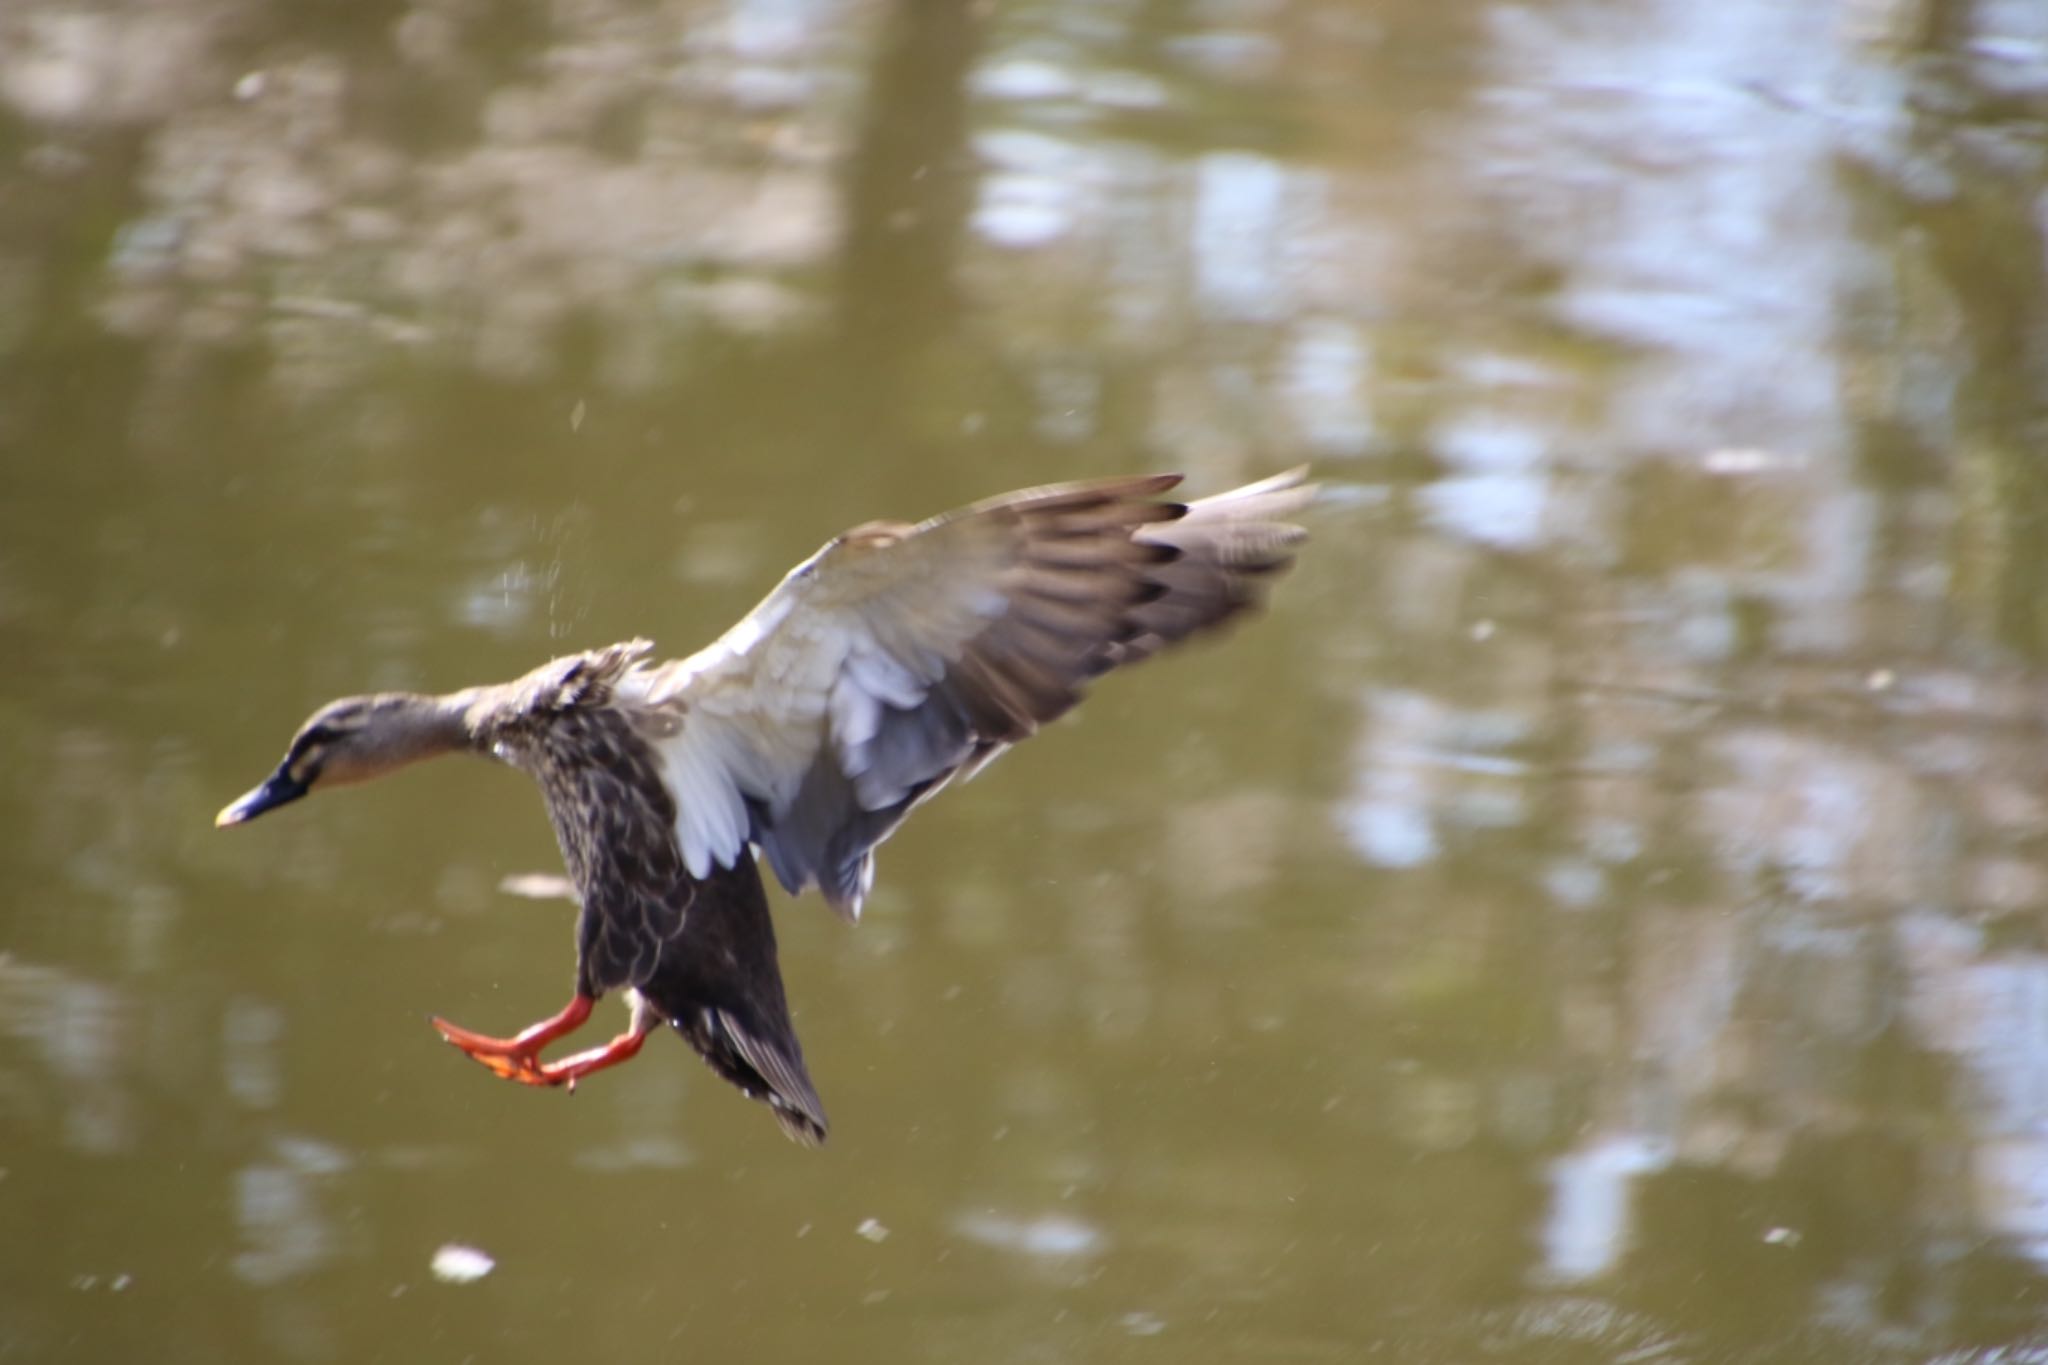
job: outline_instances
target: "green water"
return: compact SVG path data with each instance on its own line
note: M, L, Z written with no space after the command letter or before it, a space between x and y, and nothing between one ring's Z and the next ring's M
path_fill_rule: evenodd
M1095 4L670 3L75 6L22 0L0 15L0 1240L0 1360L75 1361L2022 1361L2048 1353L2048 664L2048 24L2027 4ZM515 773L454 759L219 834L212 813L268 770L304 713L335 694L506 679L555 653L646 633L673 655L697 648L834 530L1057 478L1178 467L1206 491L1310 459L1329 488L1310 549L1262 621L1106 684L1075 716L921 812L886 849L864 923L777 898L785 975L833 1140L804 1152L670 1038L570 1097L496 1083L437 1041L427 1015L506 1032L559 1007L572 981L571 908L500 889L558 864L538 799ZM459 1243L493 1258L476 1283L437 1280L435 1252Z

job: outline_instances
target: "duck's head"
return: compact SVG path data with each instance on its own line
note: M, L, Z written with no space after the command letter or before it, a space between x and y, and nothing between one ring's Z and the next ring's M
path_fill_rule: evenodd
M215 819L217 828L241 824L315 791L362 782L408 764L462 746L465 736L462 696L445 698L398 693L344 698L321 707L298 729L278 767L266 780L222 809Z

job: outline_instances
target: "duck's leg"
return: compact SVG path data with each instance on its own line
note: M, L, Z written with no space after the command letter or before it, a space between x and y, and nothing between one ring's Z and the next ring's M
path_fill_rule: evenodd
M576 1030L589 1018L595 999L579 992L561 1011L507 1039L478 1034L435 1016L431 1021L444 1039L501 1077L534 1085L557 1085L573 1077L550 1077L549 1068L540 1064L538 1054L552 1042Z
M476 1034L437 1017L432 1021L446 1040L502 1078L537 1086L566 1086L573 1091L580 1078L631 1059L640 1049L646 1037L662 1018L635 990L628 993L633 1012L630 1028L607 1043L550 1063L540 1062L538 1053L549 1044L575 1030L589 1017L594 998L578 994L560 1013L525 1030L510 1040Z
M624 1062L637 1055L646 1037L661 1021L660 1015L635 991L629 991L629 998L632 1008L631 1022L627 1031L616 1036L609 1043L574 1054L554 1062L541 1065L539 1078L530 1083L554 1085L566 1084L572 1092L580 1079L593 1073Z

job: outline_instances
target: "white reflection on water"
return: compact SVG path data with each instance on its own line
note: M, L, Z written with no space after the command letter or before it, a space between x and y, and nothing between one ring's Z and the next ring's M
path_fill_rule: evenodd
M993 99L1031 101L1072 98L1079 89L1078 82L1068 71L1054 64L1032 59L1018 58L987 63L971 80L977 94Z
M1368 706L1369 722L1358 743L1352 796L1338 808L1337 822L1359 857L1377 867L1408 868L1431 862L1439 853L1438 825L1467 830L1515 828L1527 823L1531 815L1528 782L1535 773L1527 761L1506 751L1530 738L1526 720L1503 708L1457 708L1418 692L1390 689L1374 693Z
M1957 1056L1969 1073L1976 1120L1970 1171L1977 1216L1990 1228L2013 1239L2020 1250L2037 1262L2048 1263L2048 1061L2048 955L2021 952L1992 960L1976 960L1984 947L1976 931L1927 915L1913 916L1900 933L1913 974L1910 1009L1930 1043Z
M991 1210L980 1210L959 1214L953 1225L961 1235L980 1244L1032 1257L1061 1258L1093 1253L1102 1249L1106 1240L1099 1229L1079 1219L1061 1213L1024 1216L1006 1214Z
M21 1098L22 1107L52 1099L61 1106L65 1144L81 1152L104 1155L124 1151L133 1144L133 1103L118 1074L131 1013L123 994L113 987L76 977L55 969L21 963L0 954L0 1032L28 1044L59 1084L37 1099Z
M1539 470L1549 461L1545 431L1534 425L1482 412L1460 414L1436 429L1435 448L1442 458L1468 474L1516 474Z
M1088 190L1107 178L1099 153L1078 143L1030 131L1013 129L989 131L977 139L977 150L994 168L984 179L973 220L975 228L996 245L1018 249L1043 247L1065 235L1079 216L1090 209Z
M1398 799L1382 791L1367 799L1351 803L1343 810L1342 823L1345 835L1362 859L1376 866L1394 868L1418 867L1432 861L1440 850L1428 816L1418 802Z
M1699 823L1716 839L1729 866L1747 871L1768 866L1805 897L1824 898L1855 894L1910 904L1925 875L1927 812L1918 785L1896 765L1830 740L1759 727L1727 730L1706 748L1719 780L1699 798Z
M1368 336L1357 324L1333 318L1309 318L1296 325L1288 357L1281 363L1281 400L1292 409L1294 419L1311 450L1328 455L1358 454L1370 447L1375 431L1365 394L1372 370Z
M356 1164L351 1152L322 1139L286 1134L272 1141L272 1159L252 1164L234 1174L233 1213L245 1245L232 1260L235 1275L254 1285L271 1286L304 1274L332 1260L337 1251L337 1235L331 1218L321 1209L317 1195L322 1186L347 1174Z
M1224 152L1202 157L1197 170L1192 238L1196 290L1211 314L1236 321L1275 321L1290 309L1284 247L1293 240L1287 208L1288 171L1270 158L1239 152Z
M1078 105L1102 109L1151 109L1167 104L1169 94L1157 79L1134 72L1115 70L1080 71L1027 56L996 59L984 64L970 80L975 94L985 99L1039 105Z
M1844 438L1832 346L1838 285L1856 260L1836 222L1847 208L1828 187L1838 143L1827 120L1793 117L1760 90L1789 93L1825 74L1811 54L1831 49L1829 11L1803 6L1736 8L1665 2L1607 16L1521 7L1494 11L1496 76L1484 97L1490 120L1466 149L1495 183L1534 186L1514 206L1525 239L1550 242L1573 267L1559 303L1561 315L1592 333L1625 339L1639 348L1636 378L1615 414L1610 436L1635 449L1688 449L1704 422L1811 449L1838 450Z
M695 1154L689 1146L677 1139L664 1135L645 1134L627 1137L603 1146L588 1148L576 1154L575 1163L579 1168L609 1174L651 1169L680 1169L695 1163Z
M281 1091L281 1070L277 1048L284 1032L284 1013L271 1003L239 996L227 1002L222 1021L222 1066L227 1093L253 1110L275 1107Z
M309 1176L329 1176L341 1174L353 1167L354 1159L344 1148L319 1139L296 1135L284 1135L274 1140L273 1148L291 1170Z
M1988 1142L1977 1151L1973 1171L1978 1212L1988 1227L2015 1240L2019 1250L2038 1263L2048 1263L2048 1133L2035 1132L2026 1136Z
M1579 1281L1599 1276L1614 1266L1628 1246L1635 1189L1643 1176L1665 1170L1674 1156L1669 1142L1637 1134L1607 1135L1551 1163L1552 1204L1542 1232L1545 1271L1564 1281Z
M1538 475L1501 473L1443 479L1419 491L1419 498L1433 525L1453 535L1496 548L1522 550L1536 548L1545 538L1545 515L1549 499L1548 479Z
M258 1165L239 1172L235 1178L234 1212L247 1246L232 1260L236 1275L253 1284L267 1287L312 1270L332 1256L333 1240L301 1173L283 1165Z

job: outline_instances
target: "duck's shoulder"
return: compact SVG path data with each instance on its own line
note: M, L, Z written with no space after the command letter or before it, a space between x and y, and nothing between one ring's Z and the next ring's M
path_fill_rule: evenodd
M561 656L492 691L480 703L479 727L499 734L550 726L612 708L619 699L619 684L653 649L652 643L642 638L600 648Z

